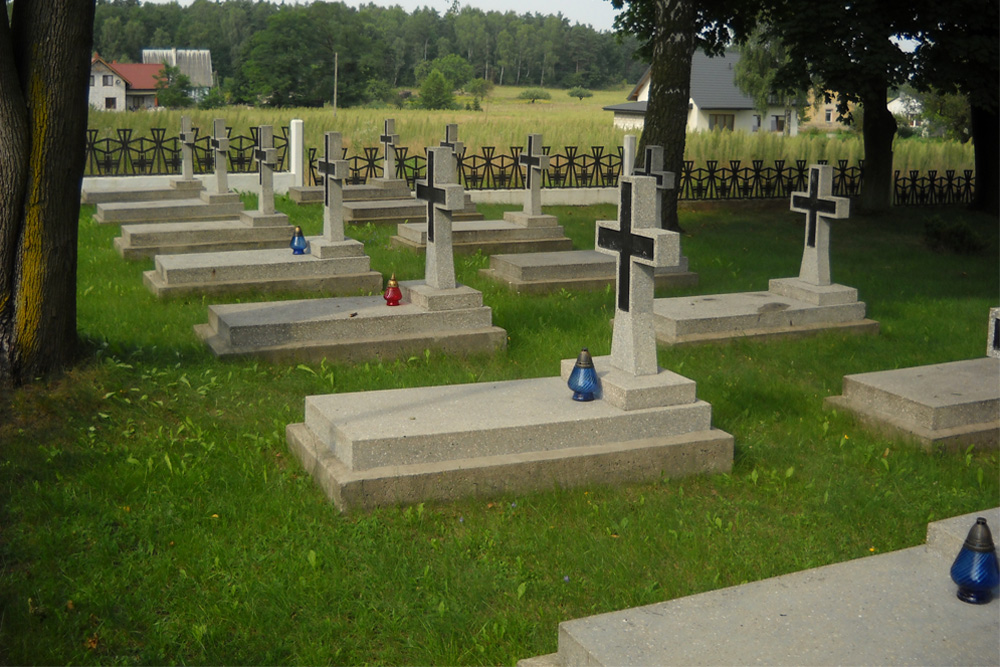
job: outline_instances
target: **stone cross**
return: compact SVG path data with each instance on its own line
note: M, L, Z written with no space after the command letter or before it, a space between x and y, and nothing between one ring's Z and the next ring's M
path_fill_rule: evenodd
M197 134L192 131L191 120L189 116L181 116L181 129L179 139L182 145L182 180L193 180L193 163L194 159L193 150Z
M344 231L343 208L343 183L349 174L349 162L343 159L342 138L340 132L326 132L324 136L325 140L325 156L318 163L318 172L323 175L324 191L324 236L326 240L336 242L343 241L345 237Z
M216 193L221 194L228 193L228 153L230 146L224 119L215 119L213 123L213 135L210 140L214 158L214 169L216 184Z
M275 214L273 182L273 171L277 161L277 153L273 145L273 130L271 125L263 125L258 127L258 145L254 152L254 157L258 160L259 176L259 186L258 209L260 213L268 215Z
M631 176L634 172L637 140L635 135L624 135L621 176Z
M646 146L644 164L640 170L635 171L635 175L643 175L652 177L656 179L657 190L655 198L657 220L661 220L662 204L662 193L666 190L675 189L675 173L663 170L664 160L663 148L659 146Z
M542 134L531 134L528 138L527 149L518 156L518 163L526 169L525 176L526 197L524 210L528 215L535 216L541 215L541 172L549 168L550 157L542 153Z
M457 285L455 277L452 237L452 212L462 210L464 206L464 189L456 183L455 161L451 157L451 149L444 147L427 148L426 179L416 181L416 198L427 201L427 236L425 278L427 285L436 289L454 289Z
M399 139L395 131L394 119L386 119L384 122L384 133L380 136L380 140L383 144L385 157L384 166L383 180L392 180L396 178L396 153L395 146Z
M990 312L987 347L987 356L1000 359L1000 308L991 308Z
M440 142L440 146L450 148L457 159L460 157L464 149L464 144L458 140L458 124L448 124L446 127L446 136L445 141Z
M617 256L617 290L611 354L611 364L621 370L636 376L657 374L659 370L656 357L656 341L653 320L654 285L654 268L678 266L680 262L680 242L678 233L658 228L659 220L656 215L657 184L655 178L637 175L621 177L617 228L611 221L598 221L596 248L600 252Z
M804 250L801 265L799 279L811 285L824 286L831 284L829 252L830 218L839 219L847 218L849 214L849 198L831 196L832 190L832 167L828 165L811 165L810 170L808 192L796 192L791 195L790 210L807 214Z

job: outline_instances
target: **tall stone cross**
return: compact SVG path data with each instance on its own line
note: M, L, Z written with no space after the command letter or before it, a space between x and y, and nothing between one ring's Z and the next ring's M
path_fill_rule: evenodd
M824 286L831 284L829 249L830 226L829 219L843 219L848 217L850 203L848 198L831 196L832 190L832 167L828 165L811 165L810 170L808 192L796 192L791 195L790 210L807 214L804 248L800 270L799 279L811 285Z
M179 137L182 147L182 180L191 180L194 178L193 171L193 165L194 159L193 150L197 134L192 130L191 119L187 116L181 116L181 129Z
M384 165L383 180L392 180L396 178L396 152L395 147L400 137L395 132L395 128L394 119L386 119L384 122L384 132L379 138L383 145L385 158L384 159Z
M343 183L349 174L349 162L343 159L342 140L341 132L326 132L324 136L325 142L325 154L318 164L318 172L323 175L324 191L324 239L335 242L343 241L345 237L343 215Z
M541 215L541 171L549 169L550 157L542 153L542 134L531 134L528 138L527 149L518 156L518 163L525 168L525 176L526 198L524 211L529 215L534 216Z
M258 160L259 178L258 212L268 215L275 214L273 182L273 171L277 161L277 153L273 145L273 130L271 125L263 125L258 127L258 144L253 156Z
M210 141L213 150L214 164L214 169L216 184L216 193L221 194L228 193L228 152L230 147L224 119L215 119L213 123L213 134Z
M451 149L444 147L427 148L426 178L416 182L416 197L427 201L427 235L425 279L428 286L438 289L454 289L457 285L455 277L452 237L452 212L464 208L464 189L456 183L455 161L451 157Z
M457 160L460 157L464 150L464 144L458 140L458 124L448 124L446 127L446 139L440 143L440 146L450 148Z
M659 370L656 357L656 342L653 318L654 286L654 268L676 266L680 264L680 248L679 235L675 232L659 229L659 220L656 215L657 183L654 177L636 175L622 177L620 184L620 200L617 227L610 221L598 221L596 247L599 252L615 255L617 262L617 290L611 354L611 364L621 370L636 376L656 374Z
M675 185L675 172L664 171L664 154L662 146L646 146L644 156L644 163L642 168L633 172L637 175L649 176L656 179L657 191L655 196L656 220L662 220L662 199L663 191L673 189Z

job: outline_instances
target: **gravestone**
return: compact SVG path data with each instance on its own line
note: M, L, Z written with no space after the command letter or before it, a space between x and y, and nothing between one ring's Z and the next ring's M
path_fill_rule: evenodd
M315 396L306 398L304 423L290 425L286 431L288 446L339 509L367 508L395 504L595 484L614 484L708 472L728 472L732 466L733 437L711 426L711 405L697 399L695 382L656 366L654 335L647 316L653 298L652 281L643 271L678 261L677 234L649 227L656 184L651 177L636 177L623 184L623 221L606 225L609 250L624 257L630 284L619 287L611 355L593 359L603 387L603 399L587 402L574 401L566 382L577 358L562 360L559 377ZM619 249L612 237L623 240Z
M445 148L427 149L427 178L423 181L418 181L416 188L416 197L426 201L427 254L425 266L425 278L428 285L436 289L452 289L456 287L452 241L452 212L461 209L463 203L464 189L456 183L454 163L449 149Z
M616 262L609 254L597 251L576 250L559 252L540 252L529 254L500 254L491 256L489 268L480 270L481 275L497 281L520 293L543 293L569 289L595 290L614 282L616 274ZM655 219L660 220L661 190L674 187L673 173L663 171L662 148L650 145L646 150L645 166L641 175L652 175L656 178ZM680 254L678 263L654 269L654 281L657 288L672 288L697 284L697 275L689 271L687 258ZM626 135L622 154L622 177L631 175L634 170L636 141L634 135Z
M378 224L387 223L426 222L427 206L405 188L406 180L396 179L392 183L402 183L405 189L401 195L395 190L387 190L380 196L360 201L349 201L344 204L346 221L361 224L369 222ZM395 134L394 120L386 120L385 133L380 137L386 157L385 175L388 171L396 172L396 145L399 136ZM462 208L450 212L454 220L482 220L482 215L477 212L475 205L467 194L463 194ZM446 127L446 137L441 146L447 148L449 155L454 154L455 149L463 150L462 144L458 140L458 126L453 124Z
M827 397L824 405L852 413L863 423L876 430L913 439L927 450L944 449L963 449L971 445L995 450L1000 444L1000 329L997 307L990 311L987 333L987 357L907 368L846 375L843 379L842 395Z
M767 291L694 296L657 299L654 305L654 320L659 342L671 345L729 340L735 338L763 338L807 335L829 330L856 333L878 333L878 323L865 318L866 304L857 300L857 289L831 282L829 255L829 219L846 218L848 206L847 199L831 196L832 166L814 164L810 169L809 191L792 193L791 210L806 214L805 241L799 276L794 278L770 279Z
M382 180L387 181L398 180L396 174L396 145L400 137L395 132L395 123L394 119L388 119L384 121L384 133L379 137L383 145L384 155L383 173Z
M182 175L180 180L184 182L190 182L194 181L194 147L197 137L197 133L192 127L190 116L182 116L181 121L181 130L179 134L179 141L181 145L182 163Z
M155 295L162 296L196 293L213 293L278 292L314 290L334 294L363 294L380 291L382 284L382 276L370 269L370 259L366 256L361 242L345 236L342 218L342 182L347 172L347 162L335 158L341 155L341 134L329 131L324 137L326 152L322 165L328 195L324 208L324 235L307 239L310 252L303 255L293 255L288 247L292 232L284 213L243 212L246 231L271 229L271 221L281 220L281 243L271 249L155 256L155 269L144 273L144 282ZM266 185L262 185L262 199L266 192Z
M229 194L228 177L228 162L229 140L224 119L215 119L213 123L213 133L211 144L213 154L215 181L215 194Z
M505 212L502 220L464 220L455 222L452 233L455 252L482 253L509 252L523 253L564 250L572 248L572 242L566 235L556 216L541 214L540 194L542 170L548 168L549 158L541 152L541 135L529 135L528 152L521 154L521 164L525 167L526 201L524 212ZM426 224L412 220L397 226L397 235L392 237L392 246L422 251L426 250L428 243L428 229ZM446 129L446 140L440 144L453 150L457 161L465 147L458 140L458 125L448 125Z

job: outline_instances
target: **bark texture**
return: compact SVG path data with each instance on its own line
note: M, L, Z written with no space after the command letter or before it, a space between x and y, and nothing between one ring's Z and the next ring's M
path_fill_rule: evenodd
M0 22L0 180L4 185L0 190L0 386L18 385L61 369L73 361L77 352L76 313L77 238L81 180L84 167L90 53L95 0L15 0L9 25L5 13Z
M865 151L864 178L858 204L862 211L868 213L885 212L891 208L894 189L893 154L892 147L898 123L886 107L885 98L886 88L881 88L881 93L877 92L861 99L864 106L863 127L863 139Z

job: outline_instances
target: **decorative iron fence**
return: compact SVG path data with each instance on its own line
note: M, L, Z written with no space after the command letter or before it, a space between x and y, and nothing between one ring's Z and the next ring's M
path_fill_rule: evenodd
M805 191L808 180L808 165L806 160L778 160L766 165L762 159L749 162L708 160L703 167L686 160L677 182L680 200L731 200L785 198L795 191ZM152 137L133 137L130 129L118 129L115 137L98 138L98 130L88 130L86 176L161 175L182 173L181 144L177 136L167 137L165 128L152 128ZM594 146L588 150L569 145L562 153L550 153L550 146L543 149L550 158L550 167L542 175L544 188L617 187L622 168L623 148ZM943 176L933 169L924 176L917 171L895 172L894 203L898 205L954 204L971 203L975 188L974 171L946 170ZM468 190L524 188L524 170L517 160L523 147L511 146L508 153L498 152L496 147L484 147L476 155L464 151L459 160L459 182ZM380 146L363 148L361 154L348 156L345 148L343 157L350 165L349 184L360 184L383 176L384 160ZM253 154L258 128L252 127L250 136L230 136L228 170L235 173L254 173L259 168ZM833 168L833 194L850 197L860 194L863 177L863 160L852 166L840 159ZM404 179L412 189L416 180L424 177L426 157L397 146L396 178ZM209 173L215 166L209 135L199 136L197 127L194 145L194 173ZM278 170L284 170L289 146L288 127L278 127L274 140L278 158ZM308 183L319 183L316 148L309 149Z

